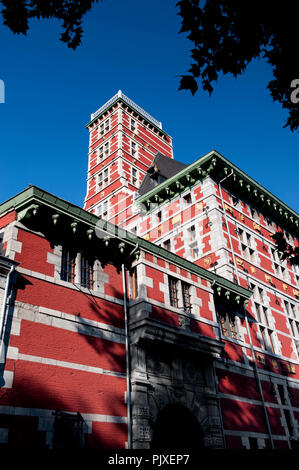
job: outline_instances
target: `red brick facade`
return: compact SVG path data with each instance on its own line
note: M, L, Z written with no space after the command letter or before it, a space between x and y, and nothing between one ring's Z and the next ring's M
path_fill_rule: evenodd
M293 212L269 196L269 204L265 199L264 190L216 152L209 154L141 197L138 190L157 152L173 159L171 139L157 121L120 92L94 115L88 125L90 137L87 191L84 210L33 187L0 206L0 304L1 312L0 445L9 448L38 447L149 448L156 430L154 425L168 405L182 405L198 420L205 448L292 448L299 439L299 355L298 269L279 259L271 235L278 230L286 231L290 244L298 244L297 225L292 229ZM227 170L222 175L224 165L234 169L234 181ZM271 219L268 206L278 211ZM238 185L247 187L247 193L238 189ZM130 349L125 348L128 333Z

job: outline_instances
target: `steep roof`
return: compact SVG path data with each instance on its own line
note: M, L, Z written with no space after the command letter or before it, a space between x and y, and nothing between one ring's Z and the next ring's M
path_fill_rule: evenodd
M159 183L168 179L178 173L182 170L188 166L183 163L168 157L158 152L155 157L144 178L138 191L139 197L155 188Z

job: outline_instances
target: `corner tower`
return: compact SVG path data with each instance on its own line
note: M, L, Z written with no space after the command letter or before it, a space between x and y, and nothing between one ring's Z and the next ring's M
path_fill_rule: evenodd
M162 130L162 124L120 91L95 112L91 116L91 120L86 126L89 131L89 148L88 163L87 192L84 205L84 209L93 213L116 224L129 224L135 216L129 213L134 197L140 186L148 169L151 165L156 154L161 153L169 158L173 158L172 140L170 136Z

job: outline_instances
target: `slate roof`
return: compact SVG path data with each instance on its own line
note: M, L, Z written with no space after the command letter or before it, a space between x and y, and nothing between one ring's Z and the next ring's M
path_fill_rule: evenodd
M149 168L142 182L138 192L139 196L140 196L155 188L159 184L164 181L173 176L188 166L178 161L168 157L158 152L154 158L152 164Z

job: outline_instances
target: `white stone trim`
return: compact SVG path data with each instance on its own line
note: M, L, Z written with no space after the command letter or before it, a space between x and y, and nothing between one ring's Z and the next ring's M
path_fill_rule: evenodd
M121 343L125 342L123 329L101 323L91 320L84 319L84 318L45 308L46 307L37 307L26 303L24 307L20 303L17 307L17 316L21 321L22 319L48 325L54 327L90 336L94 336L103 339L115 342Z
M103 375L108 375L117 377L125 379L127 374L123 373L114 371L106 370L102 368L95 367L82 364L61 361L54 359L24 354L18 353L18 360L20 360L37 363L58 367L62 367L81 371Z

